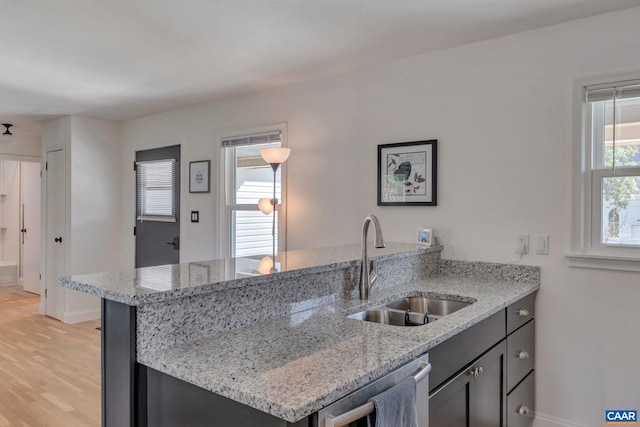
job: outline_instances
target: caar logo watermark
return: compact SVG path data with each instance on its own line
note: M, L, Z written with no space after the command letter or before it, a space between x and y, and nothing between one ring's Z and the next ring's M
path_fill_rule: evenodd
M605 421L607 425L636 425L638 420L637 417L637 410L605 410Z

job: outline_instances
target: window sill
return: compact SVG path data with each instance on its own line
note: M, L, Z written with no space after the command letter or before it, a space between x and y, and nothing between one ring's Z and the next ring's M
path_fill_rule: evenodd
M566 255L570 267L625 271L640 272L640 258L624 257L594 254L570 253Z

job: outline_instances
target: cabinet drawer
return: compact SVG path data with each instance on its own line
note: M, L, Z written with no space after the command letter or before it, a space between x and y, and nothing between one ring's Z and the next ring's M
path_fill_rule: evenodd
M535 299L535 293L534 293L510 305L506 310L507 334L511 333L534 317Z
M535 393L535 371L533 371L507 396L507 427L526 427L530 426L534 419L535 403L534 399Z
M501 311L445 341L429 350L429 356L433 369L430 374L430 392L436 388L494 345L504 339L505 333L505 324L504 311Z
M535 319L531 321L507 337L507 390L511 390L515 386L535 367Z

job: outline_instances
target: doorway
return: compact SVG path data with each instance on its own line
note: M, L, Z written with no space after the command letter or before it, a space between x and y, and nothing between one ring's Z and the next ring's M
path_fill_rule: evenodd
M180 245L180 145L166 147L140 151L136 152L135 168L136 172L136 211L135 234L135 268L150 266L179 263Z
M41 213L40 198L41 193L40 184L40 161L25 161L9 159L0 159L0 301L4 301L37 297L40 293L40 217Z

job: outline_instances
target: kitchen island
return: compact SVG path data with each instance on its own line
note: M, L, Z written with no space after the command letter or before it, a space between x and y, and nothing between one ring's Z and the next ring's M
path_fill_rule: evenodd
M322 408L431 349L537 290L540 274L538 267L441 260L441 247L425 248L410 244L390 243L386 248L371 250L371 258L378 263L378 278L367 302L357 298L360 245L286 252L276 258L272 270L263 275L259 259L243 258L144 268L126 271L73 276L61 279L62 286L96 295L103 298L103 425L146 425L148 417L156 417L153 402L147 401L148 386L156 372L197 387L294 425L308 425L307 418ZM420 295L462 300L472 304L431 324L415 327L398 327L351 319L346 316L407 295Z

